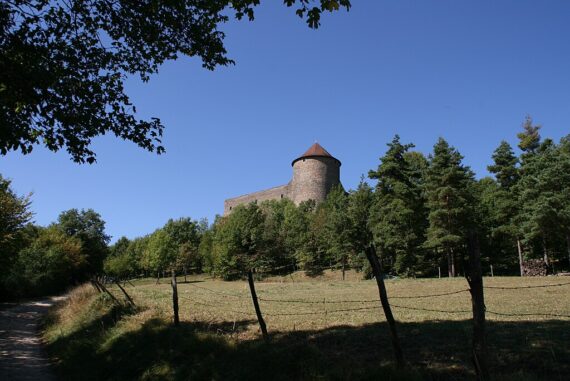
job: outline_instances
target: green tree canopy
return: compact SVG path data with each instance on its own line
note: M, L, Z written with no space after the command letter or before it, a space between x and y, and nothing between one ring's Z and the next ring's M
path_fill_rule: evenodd
M442 249L447 256L448 264L448 272L450 276L455 276L456 271L455 264L455 258L458 251L466 239L467 230L474 221L475 214L473 209L474 203L472 191L474 180L473 172L467 167L462 164L462 157L459 152L441 137L434 147L434 151L430 158L430 163L426 177L426 191L427 205L429 210L426 246L435 249Z
M27 247L20 252L12 273L9 280L13 285L14 289L20 296L27 295L42 295L60 292L70 285L81 280L81 270L85 267L87 259L82 250L82 243L80 239L68 236L55 226L45 229L41 229L37 238Z
M519 141L518 147L523 151L522 157L523 161L528 158L533 156L536 153L540 146L541 138L540 134L539 134L541 127L540 125L534 125L533 120L531 116L527 115L522 125L523 131L517 134Z
M82 249L87 259L84 276L100 272L103 268L103 262L108 253L108 249L107 245L111 239L105 232L105 222L98 213L91 209L83 210L72 209L60 213L56 226L69 236L78 238L82 243Z
M6 265L3 260L7 260L9 255L17 250L17 244L18 236L24 227L31 219L33 215L29 208L31 203L30 199L30 195L26 196L18 196L11 188L11 181L3 178L0 174L0 253L3 253L0 257L0 263L4 269Z
M507 142L503 140L493 154L492 157L494 163L487 167L489 171L494 174L498 182L503 188L508 189L515 185L519 177L519 172L517 166L518 162L518 158L516 157L512 148Z
M65 147L73 161L94 163L96 154L91 148L91 140L98 135L111 134L132 142L149 151L163 152L161 138L164 126L159 119L141 120L136 117L136 109L125 92L124 85L127 76L138 75L144 81L148 81L164 62L186 56L199 58L205 68L212 70L217 66L233 64L224 45L225 34L219 27L231 18L254 20L254 10L261 0L219 1L187 0L157 1L153 0L78 1L32 0L11 0L0 2L0 154L19 149L23 153L30 153L36 144L42 144L53 152ZM309 27L317 28L320 24L321 13L351 8L349 0L284 0L284 4L295 9L296 14L307 21Z
M345 278L345 270L350 258L353 256L352 244L350 239L351 237L350 220L347 212L349 200L345 190L341 185L337 185L332 189L328 195L324 205L326 212L325 232L327 244L327 251L332 261L341 266L343 279Z
M417 156L406 156L413 144L401 145L400 138L397 134L388 145L388 151L380 158L381 162L376 171L369 171L369 178L377 180L375 195L375 201L372 208L370 221L377 248L382 251L382 257L395 260L394 269L399 273L413 272L414 268L425 233L426 217L422 195L422 190L418 184L417 169L412 167L406 157L415 160L414 165L421 165Z

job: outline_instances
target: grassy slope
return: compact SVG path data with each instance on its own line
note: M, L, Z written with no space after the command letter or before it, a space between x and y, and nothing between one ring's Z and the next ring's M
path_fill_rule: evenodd
M59 370L66 380L161 380L344 379L424 379L459 380L472 377L469 350L471 332L468 314L439 313L395 308L405 353L415 370L397 374L390 369L391 350L387 328L378 309L342 312L327 312L332 310L375 305L368 303L345 303L341 301L374 299L376 291L372 282L336 281L330 273L319 279L302 279L297 275L297 282L282 283L278 278L256 284L261 298L323 301L322 305L261 302L272 338L271 344L262 344L244 282L219 282L195 277L179 285L182 325L177 328L171 326L170 305L171 296L168 284L155 285L153 281L142 281L127 289L135 299L138 308L114 307L106 298L95 294L88 286L75 290L68 301L52 312L46 326L45 336L51 355L59 360ZM568 319L529 316L511 317L490 316L489 331L493 373L500 379L523 379L566 380L570 374L570 325ZM568 286L517 290L489 290L486 295L489 310L512 313L544 312L570 314L570 296ZM447 280L400 280L387 282L390 296L424 295L467 288L463 279ZM469 294L463 293L439 298L391 300L393 304L428 309L469 310ZM559 278L524 279L514 278L486 279L487 286L523 286L570 281ZM269 314L323 312L316 315L273 316Z

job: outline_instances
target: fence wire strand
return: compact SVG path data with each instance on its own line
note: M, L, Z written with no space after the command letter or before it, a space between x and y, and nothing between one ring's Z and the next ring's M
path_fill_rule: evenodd
M329 309L325 309L320 311L278 312L264 311L263 314L269 317L291 316L322 315L346 312L373 310L381 308L380 304L373 306L368 306L351 308ZM287 299L277 299L261 297L257 297L257 300L268 303L292 303L318 305L358 303L380 303L379 299L345 300L329 300ZM222 308L224 312L227 312L249 316L255 316L255 313L241 310L227 309L228 305L216 305L196 299L194 294L192 298L180 293L179 297L201 306L216 308ZM444 310L409 306L394 304L390 303L391 308L435 313L456 314L463 314L472 313L472 310ZM509 317L524 316L544 316L570 319L570 315L551 313L506 313L489 310L485 312L492 315ZM390 296L389 299L420 299L447 296L471 291L468 289L462 289L443 293L418 295L398 296ZM238 294L221 291L190 283L187 283L189 286L215 294L226 298L251 299L249 295ZM504 289L502 290L556 287L570 285L570 282L563 283L529 286L512 287L494 286L486 286L485 289Z

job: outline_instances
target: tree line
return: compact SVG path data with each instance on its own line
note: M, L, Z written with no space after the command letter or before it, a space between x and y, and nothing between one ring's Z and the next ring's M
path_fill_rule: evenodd
M29 222L33 216L30 210L30 196L17 196L10 187L10 181L0 177L0 300L4 300L57 293L72 285L85 281L91 276L101 271L109 250L108 246L110 238L105 232L105 223L99 214L92 210L82 210L72 209L61 213L57 221L46 227L39 226Z
M496 273L503 275L519 275L528 260L540 260L551 272L570 267L570 134L557 142L540 136L540 127L527 117L518 136L519 155L505 140L501 142L493 153L489 172L494 176L476 179L473 171L463 163L463 156L443 138L439 138L428 155L415 151L412 143L403 143L397 134L389 143L376 168L368 172L369 183L363 178L356 189L347 191L340 186L333 189L323 204L307 201L297 205L286 199L237 206L229 216L217 216L213 224L188 218L171 220L151 234L130 240L124 237L108 247L109 238L104 231L104 222L96 212L72 210L62 213L56 223L44 228L30 224L30 198L15 195L8 180L1 179L2 224L0 238L3 253L1 283L4 290L11 290L13 284L25 284L29 294L31 290L52 291L101 271L116 277L159 276L166 271L174 270L179 273L204 272L227 279L243 278L249 269L255 269L260 274L277 274L300 270L314 276L329 268L344 271L349 268L360 270L365 278L372 275L371 263L367 257L367 249L373 246L385 273L405 277L435 277L441 270L451 277L465 274L469 235L475 232L479 240L484 270L493 265Z
M205 251L204 264L206 271L229 278L235 270L251 266L269 271L289 265L311 273L317 273L328 267L343 269L351 267L370 275L369 264L358 242L361 231L368 229L386 272L401 276L435 276L441 267L450 276L464 274L469 232L476 231L480 241L484 269L492 265L497 273L505 275L520 273L522 262L539 257L551 271L569 267L570 249L570 138L566 137L556 143L551 139L541 139L538 126L528 116L518 137L519 156L506 141L502 141L494 152L489 170L494 176L476 179L473 171L463 163L463 156L443 138L439 139L428 156L413 150L413 144L403 144L397 135L389 144L376 169L369 171L368 176L375 183L373 187L363 179L356 190L333 189L321 205L306 202L296 206L287 200L272 201L238 207L229 216L219 219L211 228L211 249ZM352 216L364 201L370 218L363 220ZM252 245L256 248L254 258L242 258Z
M520 274L522 263L531 259L541 259L551 272L569 267L570 255L570 135L557 142L540 136L540 127L527 117L518 136L519 155L506 141L501 141L492 156L492 164L487 168L493 176L476 179L473 171L463 163L463 156L443 138L438 139L429 155L413 150L414 144L403 143L397 134L389 144L377 168L369 171L368 177L373 186L363 179L355 190L346 191L341 187L333 188L324 203L304 202L297 206L287 199L237 206L229 216L218 217L211 226L187 220L171 221L151 235L129 242L123 239L114 246L131 248L117 249L107 262L109 272L120 275L188 268L228 279L243 276L250 267L265 273L289 272L298 269L315 275L329 268L344 270L352 267L369 277L371 270L361 243L363 233L368 231L386 272L399 276L435 276L442 268L449 277L464 274L469 232L476 231L480 243L484 269L493 264L495 272L504 275ZM187 238L178 232L174 226L180 226L188 232ZM358 213L368 215L364 219Z

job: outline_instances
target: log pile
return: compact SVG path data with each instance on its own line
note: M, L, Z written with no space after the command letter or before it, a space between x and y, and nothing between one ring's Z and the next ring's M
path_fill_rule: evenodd
M531 259L523 262L523 276L544 276L548 275L548 267L542 259Z

